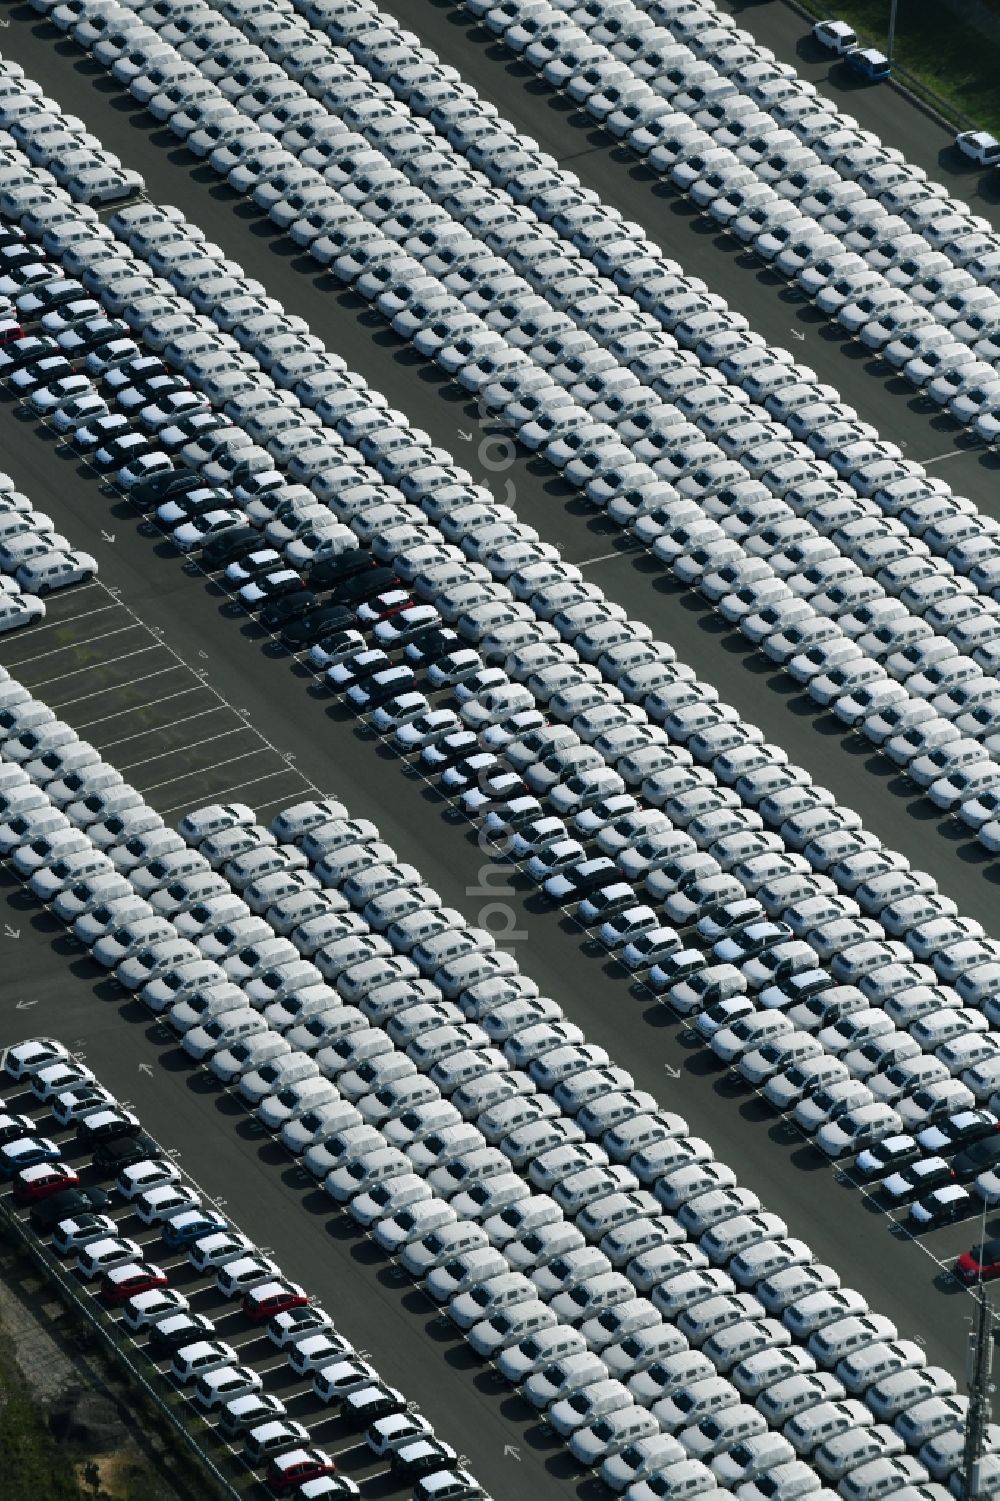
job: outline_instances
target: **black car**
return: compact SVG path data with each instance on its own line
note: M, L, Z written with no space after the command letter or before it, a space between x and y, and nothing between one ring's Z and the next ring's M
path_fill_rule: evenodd
M148 376L142 375L116 391L116 398L125 408L134 412L171 394L190 393L190 384L182 378L168 371L156 373Z
M370 553L361 548L353 548L336 556L312 561L310 569L310 583L312 587L332 589L348 580L366 575L378 566Z
M159 1156L159 1150L155 1142L147 1135L141 1133L134 1135L121 1137L99 1143L94 1153L93 1164L95 1171L106 1177L116 1177L125 1167L134 1163Z
M356 606L382 592L398 586L398 581L392 570L386 567L375 567L339 583L332 591L331 602L351 606Z
M31 363L27 363L20 368L20 377L14 388L19 396L29 395L43 387L74 373L72 365L61 353L47 354Z
M87 1147L94 1147L98 1144L141 1135L141 1126L136 1117L126 1110L109 1107L86 1117L78 1122L76 1128L76 1136L81 1145Z
M171 495L157 506L157 517L166 527L173 528L187 521L210 512L226 508L230 498L227 491L201 483L189 491ZM169 506L182 513L175 518L159 516L159 512Z
M62 1220L82 1213L97 1212L106 1212L111 1202L109 1194L104 1190L97 1187L75 1187L66 1189L33 1205L30 1212L30 1220L33 1228L40 1233L48 1233Z
M18 265L44 263L44 258L38 248L28 243L24 238L15 238L0 245L0 269L4 272Z
M103 342L93 347L85 356L84 367L87 373L96 378L103 376L111 369L138 355L141 350L132 336L123 336Z
M133 487L130 493L130 498L137 508L144 510L152 509L170 499L178 498L202 487L204 483L200 475L192 471L179 470L173 473L164 473L152 476Z
M141 458L158 451L153 443L143 435L130 430L128 433L103 444L94 451L92 460L95 466L104 472L113 472Z
M582 862L559 874L560 888L558 899L561 904L568 904L581 899L609 884L615 884L621 880L621 874L614 862L608 857L597 857Z
M983 1138L967 1146L951 1159L951 1166L956 1178L962 1180L971 1179L1000 1165L1000 1134L993 1135Z
M353 620L352 614L344 605L324 605L307 611L284 627L281 632L281 643L290 651L300 651L329 636L333 631L350 627Z
M454 795L479 785L481 776L499 768L499 761L497 757L476 748L452 763L447 769L451 772L446 787L447 795Z
M10 1142L35 1133L37 1128L33 1119L26 1115L0 1115L0 1146L4 1146Z
M336 676L327 678L330 687L336 691L345 691L356 685L364 683L377 674L392 670L393 665L390 658L381 648L373 647L356 653L337 665Z
M226 530L223 534L208 539L201 553L201 564L207 570L214 571L227 566L238 558L248 555L259 548L261 539L259 530L248 524Z
M80 323L62 331L57 337L58 344L66 353L77 355L88 353L92 350L115 339L131 337L131 329L124 320L100 316L90 316Z
M215 1331L214 1323L205 1315L179 1312L164 1319L150 1327L148 1337L148 1348L155 1358L159 1358L196 1341L212 1338Z
M392 1473L403 1479L414 1479L450 1468L458 1463L458 1456L451 1446L433 1438L422 1438L411 1441L390 1453L390 1466Z
M109 413L107 416L96 418L74 433L70 441L79 452L88 452L94 450L115 439L120 438L132 431L128 418L122 413Z
M427 626L407 642L404 648L404 656L408 662L415 666L425 666L462 647L464 643L455 631L447 627L439 626Z
M420 753L419 760L422 767L432 772L441 771L456 764L475 752L478 747L478 736L471 730L458 730L423 748Z
M260 623L269 631L281 630L286 624L319 607L322 602L315 594L304 588L296 590L292 589L278 597L268 601L259 613Z
M48 335L38 335L32 334L12 341L0 348L0 380L37 360L60 352L56 339Z
M82 284L74 279L60 277L29 287L15 299L15 306L30 317L39 317L69 302L90 296Z
M167 366L159 357L142 353L138 357L128 360L107 373L104 378L104 385L112 395L125 388L158 376L170 374Z
M170 454L180 452L186 445L223 426L228 426L227 420L221 413L209 411L200 410L172 421L160 429L158 436L161 447Z
M353 1429L366 1428L383 1418L407 1411L407 1402L400 1394L381 1382L372 1382L369 1386L350 1393L345 1399L340 1414Z
M355 684L349 692L349 698L354 708L360 712L366 713L403 693L412 691L416 686L415 675L408 669L391 666L368 678L365 682ZM352 692L358 698L351 698Z

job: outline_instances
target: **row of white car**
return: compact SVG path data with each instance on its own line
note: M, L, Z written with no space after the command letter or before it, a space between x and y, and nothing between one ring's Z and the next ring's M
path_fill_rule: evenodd
M689 801L683 810L688 818L700 816L704 816L711 812L712 805L711 800L706 804L703 797L701 801L692 806ZM660 800L663 801L668 790L675 796L684 791L683 786L679 789L672 787L668 789L663 784L663 779L661 776L660 783L660 791L661 795ZM976 956L981 960L981 963L985 965L992 962L992 953L988 952ZM710 820L705 826L705 834L712 843L711 837L712 832ZM797 889L797 893L800 897L802 893L801 883L799 883ZM145 209L135 211L136 214L144 214L148 211ZM696 776L690 779L695 783L699 780ZM828 822L830 816L836 817L838 815L822 815L826 816ZM418 708L422 713L423 705L419 705ZM760 872L755 872L759 880ZM679 803L676 810L680 811ZM808 893L809 889L807 884L806 890ZM717 893L713 893L713 895L717 898ZM579 624L579 622L574 622L574 624ZM578 630L576 634L581 634ZM550 683L550 687L555 686ZM679 726L682 730L684 726ZM914 891L910 891L911 896ZM884 902L887 906L888 901ZM890 958L893 957L890 952ZM876 869L878 867L876 861ZM806 799L807 803L810 800Z
M178 974L188 983L173 1007L230 996L230 1007L184 1032L185 1047L237 1087L310 1168L437 1295L480 1352L497 1357L585 1462L603 1462L657 1429L683 1437L685 1495L727 1482L751 1501L764 1474L792 1495L819 1488L819 1477L798 1459L863 1423L864 1436L819 1457L834 1481L932 1435L939 1442L930 1466L944 1478L954 1466L938 1458L955 1385L824 1268L688 1133L680 1118L664 1112L537 996L511 965L493 975L478 934L444 911L412 868L385 862L386 847L370 839L342 869L353 873L322 889L365 929L358 907L386 919L439 915L409 951L346 963L333 985L258 913L309 891L302 874L349 833L342 806L310 803L286 810L273 821L287 848L242 805L200 809L181 821L178 848L144 864L135 843L110 845L104 862L134 894L81 905L73 929L132 991ZM199 868L241 895L206 923L185 959L176 923L162 917L181 871ZM13 859L67 919L77 890L25 840ZM762 1438L746 1456L721 1458L737 1439ZM767 1424L784 1428L784 1449L762 1441ZM461 1008L444 1001L431 972L462 1000ZM927 1481L930 1470L907 1460L909 1478ZM854 1392L849 1426L835 1408ZM289 1041L303 1027L309 1034L309 1052ZM325 1005L310 1015L309 992ZM715 1370L738 1373L743 1389Z
M830 505L836 513L833 519L844 524L827 528L838 533L847 525L849 544L874 567L886 558L891 560L878 569L878 579L863 576L852 558L848 564L827 559L825 569L822 557L815 567L815 577L804 577L802 589L812 588L824 603L828 590L819 586L826 584L841 596L845 593L845 581L838 578L837 569L848 568L847 586L853 583L857 586L852 592L847 588L848 600L837 596L835 608L840 607L853 623L858 597L865 604L873 602L865 597L866 593L882 594L882 582L894 581L899 589L908 590L908 597L930 608L940 605L945 614L967 611L970 604L957 585L963 581L941 576L942 568L927 556L914 556L906 538L898 535L878 535L878 521L874 520L875 537L871 535L873 527L864 515L849 507L846 512L848 520L844 521L844 500L837 501L836 491ZM745 601L737 599L734 606L737 615L745 613L752 615L756 624L757 606L766 607L785 601L788 610L778 610L778 625L783 628L789 615L792 627L803 623L793 617L805 613L805 630L792 635L792 645L797 646L804 634L807 647L811 642L819 652L818 664L803 652L796 654L806 659L801 663L805 677L818 676L828 665L840 670L850 690L860 687L862 694L874 683L874 699L879 709L887 705L893 710L899 705L898 686L885 671L865 661L855 665L864 654L855 642L845 641L835 621L815 619L818 612L807 602L791 598L792 591L782 578L775 579L762 558L756 558L756 567L765 571L765 580L760 594L751 596L748 609L744 609ZM959 700L952 705L947 693L939 696L957 719L965 711L968 689L969 701L976 703L976 709L970 709L966 722L972 730L978 730L986 741L990 736L991 720L983 709L986 724L972 717L980 707L977 696L987 695L992 684L986 679L980 663L964 657L951 667L940 665L937 659L946 656L963 657L954 642L932 641L920 648L914 647L915 660L911 662L904 652L914 636L926 633L926 623L915 619L903 610L893 629L884 628L888 642L863 627L869 624L867 613L862 614L858 634L866 638L865 644L879 648L886 646L883 655L890 656L895 648L903 648L900 665L905 676L912 666L919 682L923 680L923 667L932 666L932 680L936 684L939 676L944 676L948 688L958 677ZM947 716L939 714L937 703L932 713L924 702L903 702L901 714L890 720L890 728L899 727L901 731L899 747L904 764L925 749L936 752L943 771L959 772L958 792L965 792L967 780L972 777L976 790L987 788L990 772L985 766L973 773L967 770L975 761L989 761L988 748L970 743L976 740L975 734L962 733L966 729L943 723ZM795 552L795 543L788 542L789 534L794 538L796 526L810 528L801 518L791 518L788 523L792 530L782 532L779 515L777 538L772 538L764 527L764 545L775 547L784 561L788 545ZM973 600L973 619L963 621L971 630L996 629L997 621L992 611L984 612ZM851 710L855 708L853 692L843 693L842 683L835 677L829 701L835 702L841 697L849 698ZM934 722L917 737L914 749L904 737L906 732L915 729L924 718ZM708 536L700 535L698 541L720 540L727 551L730 540L720 536L718 527L713 522L708 528ZM582 459L570 442L565 467L572 473L574 464L581 463L586 467L586 453ZM784 629L773 630L774 620L764 616L762 635L775 634L784 643ZM601 461L613 470L619 451L612 446L611 451L605 453ZM811 540L821 548L825 539L828 550L836 546L828 540L814 535ZM570 411L570 418L583 417L583 413L576 409ZM565 440L561 445L549 443L546 448L547 453L556 446L567 447ZM949 750L946 744L949 740L962 742ZM836 638L826 652L821 649L832 637ZM561 400L565 394L553 385L552 389ZM868 708L868 696L862 698L862 708ZM868 719L879 719L877 714L869 712ZM794 566L800 566L801 560L796 554ZM807 499L814 499L806 484ZM383 285L377 277L373 289ZM876 737L880 726L877 722L873 728ZM701 479L700 471L696 469L693 477ZM855 522L854 533L850 531L850 522ZM579 435L569 432L569 441ZM810 506L812 512L823 507ZM495 365L488 373L496 374ZM522 434L529 424L522 424ZM953 805L946 798L945 807ZM489 381L480 381L481 385L489 385ZM989 840L992 830L984 837ZM781 514L788 516L787 508Z
M96 575L96 559L73 549L67 539L57 533L52 518L34 507L26 495L16 489L12 477L0 473L0 632L5 632L45 617L45 605L41 596Z
M710 799L708 804L706 805L703 798L702 802L693 807L690 805L690 800L683 810L689 819L695 817L700 816L698 810L700 806L702 816L703 815L712 811L713 804ZM992 961L992 953L988 949L983 953L977 953L973 956L980 960L983 965L986 965ZM890 960L896 956L890 950L888 956L885 954L878 954L874 957L884 959L888 958ZM661 794L661 801L665 800L664 796L665 790L662 785L662 777L660 790ZM965 1025L967 1019L963 1018L961 1023L965 1028L965 1030L969 1030L969 1026ZM706 825L706 834L711 838L710 829L710 825ZM417 706L418 712L422 712L424 706L421 704ZM718 897L718 892L713 892L712 895L717 901ZM572 624L579 627L580 622L578 621L573 621ZM801 882L798 886L798 894L801 895ZM143 210L135 212L146 214L146 209L144 208ZM823 814L828 820L830 816L836 817L836 815L829 815ZM670 791L675 794L676 789L671 788ZM698 781L698 778L693 778L694 783ZM956 1103L961 1103L961 1101L957 1099ZM580 634L579 630L577 630L576 634ZM759 873L755 872L758 876L759 880ZM805 890L809 890L808 885ZM911 896L914 891L910 891ZM681 730L685 727L680 726ZM944 1039L942 1040L946 1041L949 1039ZM550 685L550 687L555 685Z
M141 174L125 167L114 153L107 151L79 117L64 114L59 103L47 96L39 82L27 78L22 67L12 60L4 60L4 77L19 82L18 94L32 101L21 106L20 114L11 118L14 137L18 138L16 123L31 119L34 148L32 159L52 170L56 179L77 203L94 206L126 200L145 190ZM4 160L0 170L0 186L7 187L5 171L11 164Z
M297 83L301 65L291 59L285 59L297 78L293 79L263 51L248 43L225 52L227 60L237 55L259 80L255 90L239 97L236 104L230 94L215 107L210 99L200 106L201 112L214 109L214 127L221 142L212 163L232 173L244 190L253 185L241 166L254 165L254 158L272 158L270 165L276 167L268 131L260 127L262 121L278 133L308 143L302 153L306 166L322 165L333 183L336 158L347 152L351 141L367 140L372 149L365 160L374 188L388 200L378 208L381 221L396 224L388 199L409 179L417 181L417 190L403 193L405 239L416 242L418 229L430 239L435 224L439 235L447 221L444 208L430 200L427 190L444 171L446 180L455 169L465 166L465 159L443 141L434 141L434 156L429 165L422 160L428 153L427 120L414 119L407 107L413 96L424 97L408 75L390 74L397 93L405 96L404 101L393 97L387 85L371 82L364 96L357 98L363 70L354 64L346 68L338 59L351 54L329 47L331 62L327 68L313 68L305 74L306 83ZM552 258L560 247L551 230L574 220L576 244L570 245L565 254L577 255L581 247L594 255L599 268L607 271L620 270L623 262L638 263L633 274L644 282L660 280L665 273L678 270L644 240L638 243L618 216L603 209L579 188L572 174L564 174L563 199L555 224L543 232L533 212L520 204L515 206L502 188L486 195L481 192L479 206L464 213L455 211L461 196L444 186L451 215L471 222L474 230L488 241L483 251L495 257L497 249L508 249L520 274L507 267L498 284L489 286L489 305L501 315L506 301L512 312L526 296L525 309L537 310L537 291L553 293L543 272L543 260ZM899 453L855 451L857 442L869 441L873 435L854 430L852 410L834 401L832 413L821 409L831 408L831 401L821 399L822 392L804 393L804 399L782 409L781 415L795 414L795 436L808 437L822 456L833 453L846 474L858 471L864 494L885 484L888 458L900 459ZM291 230L298 243L311 244L327 238L325 233L339 218L332 210L323 211L323 196L308 190L309 176L304 172L300 180L306 187L306 200L291 212L299 215L291 223ZM439 103L431 114L445 121L443 129L465 142L463 121L480 110L488 121L492 107L468 100L468 86L452 83L454 110ZM726 440L739 453L738 431L753 419L753 411L734 409L730 401L726 411L716 411L706 436L727 435ZM357 113L361 134L349 129L331 114L313 113L320 101L331 111L336 110L343 92L348 102L345 106L352 126ZM948 538L947 528L940 537L932 529L927 544L943 554L955 547L961 538ZM960 501L953 516L942 499L938 507L937 524L964 516L963 526L968 529L967 508ZM241 110L255 118L255 129L236 138L236 116ZM144 55L141 47L128 55L129 70L138 66ZM605 311L597 327L613 333L614 319ZM306 49L314 59L319 33L308 33ZM911 478L925 478L919 466L910 465L904 472ZM348 75L340 89L330 77L331 71ZM430 61L411 70L419 77L434 67ZM630 386L624 390L612 383L610 389L620 403ZM711 343L711 335L691 340L707 351ZM219 47L232 38L232 28L214 40ZM600 352L605 363L609 355L591 340L590 354ZM969 562L956 553L956 566L968 572ZM282 207L277 220L286 224L293 216ZM453 254L448 264L459 269L464 258ZM947 497L946 486L933 485L930 492ZM598 387L590 396L593 401L608 399ZM585 357L588 348L573 346L575 358ZM572 312L583 297L583 288L568 306ZM821 439L820 429L833 423L837 426ZM651 254L660 261L659 268L646 264ZM624 339L627 329L618 330L616 344ZM587 318L597 320L597 309L590 308ZM988 555L979 560L988 573ZM574 383L581 388L585 385L581 374ZM607 290L596 281L592 291ZM669 340L666 349L676 349L675 341ZM385 164L380 172L377 165L379 156ZM640 352L644 341L640 338L635 352ZM504 173L505 178L515 179L513 171ZM337 201L327 192L326 203ZM598 379L600 365L595 366L593 374ZM365 48L358 46L359 55L365 56ZM548 333L556 331L551 319ZM388 63L378 70L383 77ZM509 210L506 223L501 210ZM620 304L627 305L628 299L619 297ZM311 91L306 85L315 78ZM989 540L983 535L980 547ZM564 326L568 315L561 314ZM699 414L708 422L708 413ZM487 212L495 205L497 212ZM578 195L574 203L574 186Z
M839 321L874 350L908 339L911 357L931 356L932 370L954 378L930 389L959 416L991 442L998 437L1000 302L995 286L1000 270L1000 241L991 226L892 148L886 148L785 65L765 60L714 67L703 37L681 46L673 24L657 25L635 5L564 6L529 3L489 6L482 0L469 0L467 7L578 104L684 190L720 223L773 259L784 249L827 263L824 282L843 284L849 309Z
M366 1436L371 1450L382 1458L397 1456L392 1465L400 1475L457 1472L456 1450L438 1440L427 1418L406 1409L404 1394L382 1382L373 1367L334 1326L334 1320L223 1214L202 1199L153 1140L142 1134L147 1156L136 1155L115 1181L125 1214L159 1230L168 1256L182 1251L197 1272L209 1275L229 1298L242 1297L258 1324L266 1317L266 1333L297 1377L313 1378L315 1393L326 1403L352 1396L351 1407L361 1418L378 1404L404 1409L373 1422ZM294 1481L302 1501L360 1494L356 1481L337 1473L329 1453L314 1446L308 1426L294 1419L256 1370L240 1362L238 1350L221 1338L211 1317L192 1311L190 1294L164 1284L116 1299L121 1316L117 1329L157 1359L169 1358L168 1375L219 1423L226 1439L242 1439L244 1456L251 1468L268 1468L267 1480L277 1485ZM49 1107L57 1126L110 1134L116 1127L138 1129L139 1119L123 1106L85 1063L52 1037L33 1037L7 1047L2 1061L7 1080L30 1088ZM122 1233L122 1214L87 1211L85 1203L73 1213L44 1222L55 1254L88 1281L109 1272L113 1283L125 1286L147 1273L163 1284L165 1273L145 1259L154 1247L139 1245ZM43 1178L55 1144L39 1134L42 1124L34 1115L6 1113L4 1172L29 1183L35 1168L17 1169L17 1161L36 1162ZM471 1501L486 1497L466 1470L461 1472Z

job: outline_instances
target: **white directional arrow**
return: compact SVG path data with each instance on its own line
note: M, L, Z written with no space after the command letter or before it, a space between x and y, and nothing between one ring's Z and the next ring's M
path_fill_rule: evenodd
M457 434L459 440L466 442L471 442L473 438L473 433L458 429Z
M664 1067L665 1071L670 1078L676 1079L680 1077L680 1070L673 1066L665 1063Z
M9 924L4 924L4 933L7 938L18 939L20 936L20 928L15 929Z
M138 1065L139 1071L152 1077L153 1071L150 1065L144 1062Z
M795 338L801 341L805 340L806 336L804 333L792 328L790 331Z
M109 544L113 544L115 541L116 534L108 532L102 529L101 534L102 538Z
M505 1444L504 1449L504 1456L512 1458L520 1463L521 1457L520 1452L517 1446L510 1444Z
M38 998L30 1000L19 1000L16 1004L16 1009L27 1009L37 1004L38 1002Z

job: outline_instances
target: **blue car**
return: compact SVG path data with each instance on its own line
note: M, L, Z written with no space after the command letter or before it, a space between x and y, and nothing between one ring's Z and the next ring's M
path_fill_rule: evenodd
M202 1237L226 1230L230 1228L228 1222L221 1214L200 1208L191 1208L178 1211L165 1221L162 1232L162 1238L166 1248L175 1249L186 1247Z
M49 1139L38 1136L24 1136L0 1146L0 1175L6 1178L11 1178L22 1169L42 1163L59 1161L62 1156L61 1148Z
M848 68L865 80L871 82L883 81L891 76L891 64L885 54L874 48L857 48L846 54L845 60Z

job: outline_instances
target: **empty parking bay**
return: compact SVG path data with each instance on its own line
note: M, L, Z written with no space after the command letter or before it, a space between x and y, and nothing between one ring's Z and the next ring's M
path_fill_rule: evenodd
M0 665L90 741L162 815L175 817L192 806L221 798L248 800L261 812L315 789L286 753L279 751L250 724L245 712L233 707L205 679L205 670L186 662L104 584L99 580L51 598L44 621L0 640Z

